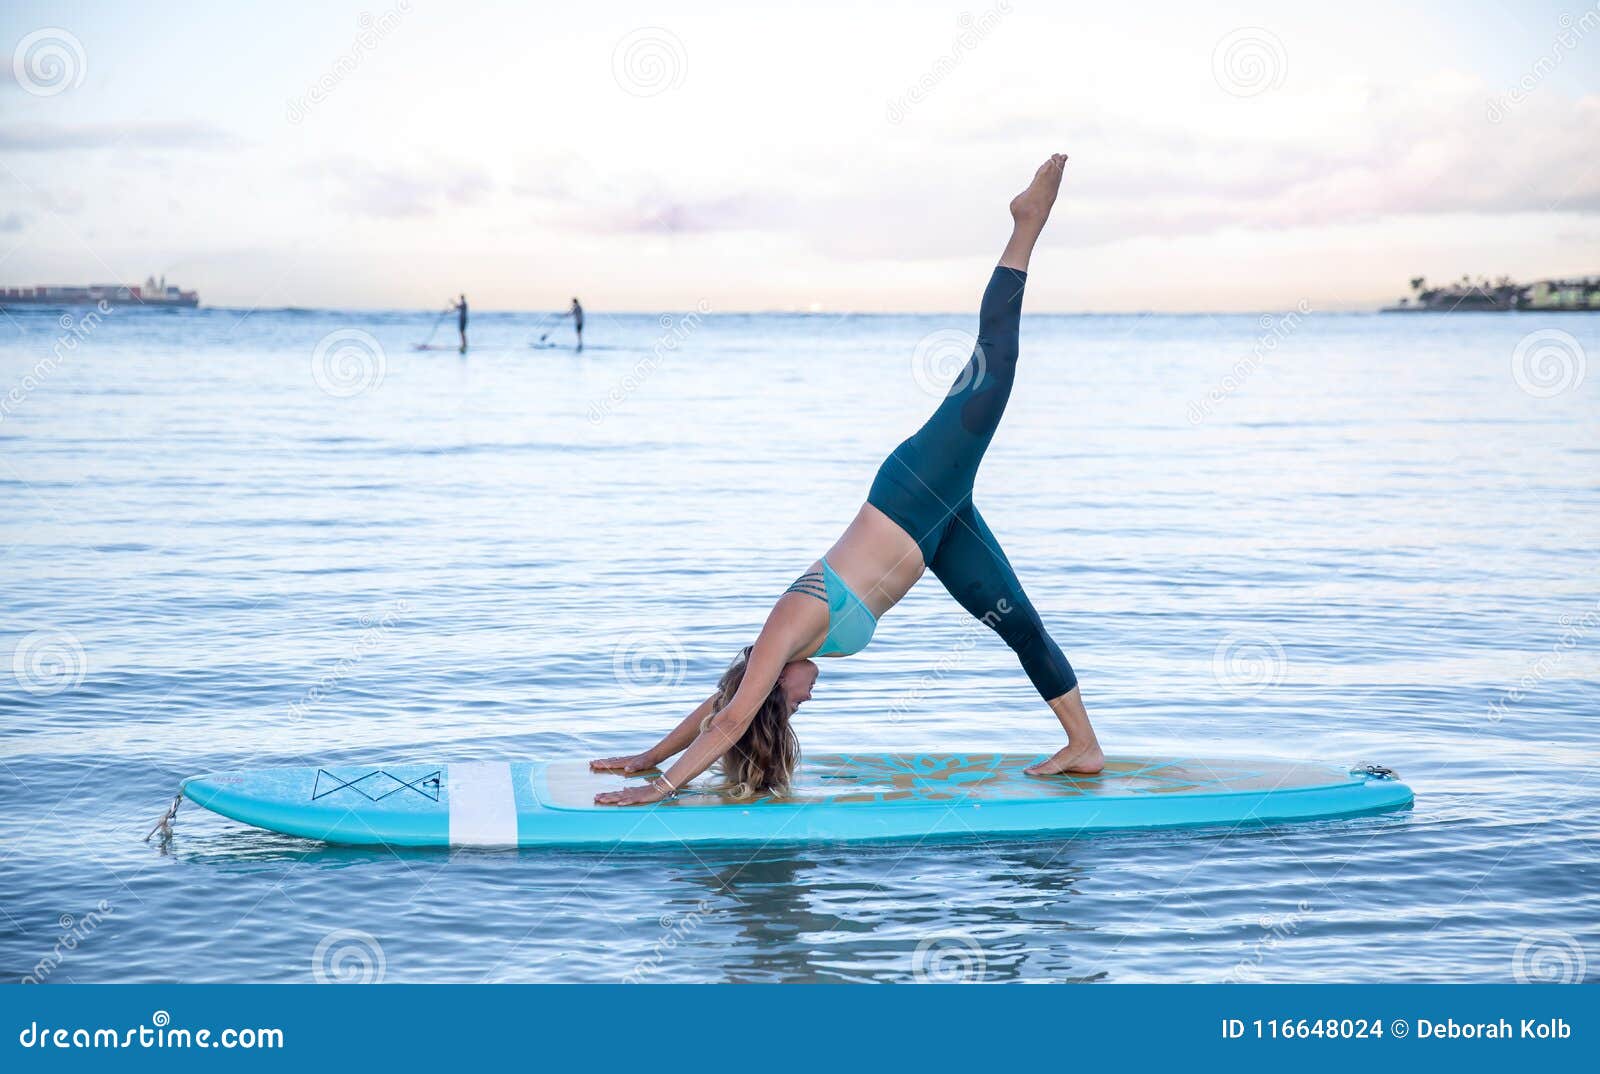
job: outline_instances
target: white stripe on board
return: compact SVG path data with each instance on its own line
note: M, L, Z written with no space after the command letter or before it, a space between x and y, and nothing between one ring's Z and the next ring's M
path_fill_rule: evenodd
M509 762L471 762L447 765L447 778L449 809L449 836L451 846L515 847L518 840L517 812Z

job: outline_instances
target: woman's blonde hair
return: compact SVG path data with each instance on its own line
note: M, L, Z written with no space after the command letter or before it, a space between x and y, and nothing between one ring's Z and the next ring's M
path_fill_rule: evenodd
M789 708L780 679L761 703L741 738L718 762L722 783L717 792L738 800L770 795L778 797L787 793L800 758L800 747L789 721ZM753 646L746 646L726 669L718 683L710 716L702 724L702 732L714 716L730 703L743 681Z

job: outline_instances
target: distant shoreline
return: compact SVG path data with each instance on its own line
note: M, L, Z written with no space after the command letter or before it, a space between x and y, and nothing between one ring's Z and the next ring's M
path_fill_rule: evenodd
M1459 315L1466 314L1536 314L1559 313L1584 314L1600 313L1600 307L1589 308L1569 306L1508 308L1466 307L1456 309L1448 308L1434 308L1418 306L1390 306L1381 308L1375 312L1386 314L1394 313L1413 314Z
M437 311L406 308L299 307L293 306L263 308L223 305L180 306L136 303L112 306L115 313L139 312L175 316L217 313L243 317L280 314L426 318L437 316ZM1393 313L1451 315L1474 313L1512 314L1577 313L1600 314L1600 307L1539 307L1500 309L1478 308L1442 309L1419 306L1387 306L1377 308L1353 305L1344 309L1316 309L1317 316L1370 316ZM1030 317L1250 317L1289 313L1293 308L1260 307L1251 309L1215 310L1174 310L1152 309L1110 310L1029 310ZM720 317L792 316L824 319L843 317L910 317L961 316L966 310L833 310L763 309L712 311L701 316ZM21 306L0 305L0 311L8 315L43 315L95 308L94 302L50 304L32 303ZM474 307L472 318L528 317L554 319L564 315L564 310L482 309ZM669 308L610 310L594 315L598 317L656 317L677 311Z
M1409 280L1414 298L1402 298L1396 304L1379 309L1385 313L1435 312L1443 313L1472 312L1593 312L1600 309L1600 277L1549 278L1522 285L1506 275L1492 281L1485 277L1474 280L1467 276L1444 286L1428 287L1425 277L1419 276Z

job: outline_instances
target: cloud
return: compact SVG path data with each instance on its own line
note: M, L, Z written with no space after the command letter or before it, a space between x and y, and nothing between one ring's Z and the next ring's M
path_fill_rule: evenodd
M0 128L0 149L15 152L44 152L126 148L149 149L190 149L209 150L226 148L235 144L235 139L223 130L209 124L177 121L139 121L122 123L67 124L18 124Z
M602 223L604 228L615 232L646 234L673 234L700 233L738 229L753 219L754 202L747 196L733 196L694 199L663 196L643 196L630 210L621 210Z
M47 214L63 216L78 216L91 203L82 189L65 183L42 184L31 186L17 178L13 174L0 181L0 205L10 205L26 209L41 210ZM16 231L37 218L37 213L12 211L4 215L5 223L0 223L0 231Z
M609 234L674 235L741 230L760 223L765 205L787 203L793 196L777 190L761 196L747 189L706 190L716 182L682 178L666 179L656 173L598 172L587 160L568 153L524 163L520 170L524 177L510 187L513 195L529 203L539 215L561 226Z
M443 209L477 205L494 189L494 183L487 174L478 169L438 165L411 167L376 165L363 161L345 160L326 168L338 187L334 199L341 209L358 214L385 219L421 218L433 215Z
M969 207L1001 203L1011 189L992 161L1014 169L1038 150L1042 130L1072 155L1056 220L1078 242L1096 243L1143 237L1176 238L1237 230L1333 227L1418 215L1600 212L1600 172L1592 150L1600 141L1600 97L1566 98L1549 88L1492 120L1489 89L1480 81L1448 76L1403 86L1346 85L1314 97L1277 99L1241 121L1226 109L1259 104L1228 99L1217 112L1183 123L1128 116L1078 123L1040 112L1033 122L980 123L939 132L939 144L902 143L895 154L848 154L808 180L795 227L828 252L852 256L930 259L965 256L990 248L1000 216Z

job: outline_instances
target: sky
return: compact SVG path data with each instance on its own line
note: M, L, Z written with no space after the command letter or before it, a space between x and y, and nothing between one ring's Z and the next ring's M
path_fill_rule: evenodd
M1049 0L969 0L965 3L490 4L439 0L246 4L12 3L0 14L0 189L0 286L137 281L154 274L198 291L208 306L436 309L460 291L479 309L552 310L579 294L592 310L967 310L1009 232L1006 203L1051 151L1070 155L1061 200L1032 266L1029 308L1060 311L1364 309L1399 297L1412 276L1600 274L1600 3L1080 4Z

